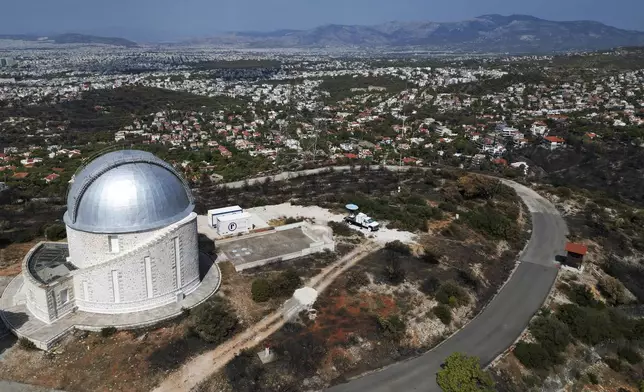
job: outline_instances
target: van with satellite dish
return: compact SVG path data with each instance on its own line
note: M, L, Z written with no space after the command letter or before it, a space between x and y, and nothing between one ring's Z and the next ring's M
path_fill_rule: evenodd
M348 204L345 208L349 211L349 215L344 218L344 221L351 225L355 225L373 232L379 230L379 223L375 221L367 215L358 211L358 206L354 204Z

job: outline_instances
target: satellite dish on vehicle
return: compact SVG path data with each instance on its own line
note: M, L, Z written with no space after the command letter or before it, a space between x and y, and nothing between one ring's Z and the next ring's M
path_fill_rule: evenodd
M353 204L348 204L344 207L348 210L351 211L357 211L359 207L357 205Z

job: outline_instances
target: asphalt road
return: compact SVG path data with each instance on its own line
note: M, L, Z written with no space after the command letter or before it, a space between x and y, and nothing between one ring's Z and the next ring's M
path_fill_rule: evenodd
M505 183L513 187L526 204L531 212L533 229L529 242L521 256L518 267L497 295L480 314L458 332L430 351L416 358L394 364L390 366L328 389L327 392L392 392L415 391L440 392L440 388L436 383L435 375L446 357L455 352L459 352L480 357L482 365L487 365L514 343L527 326L531 318L539 309L547 297L559 271L554 256L563 253L565 238L568 232L565 222L552 204L527 187L505 180Z

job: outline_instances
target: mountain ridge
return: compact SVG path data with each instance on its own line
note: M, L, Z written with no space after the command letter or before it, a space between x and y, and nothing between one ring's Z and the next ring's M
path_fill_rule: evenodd
M38 42L60 44L101 44L126 47L135 47L139 45L135 42L124 38L116 37L107 37L84 34L72 33L65 33L61 34L55 34L46 36L33 34L0 34L0 40L14 40L34 42Z
M236 45L259 48L337 47L422 47L445 50L484 52L544 52L578 50L592 50L607 49L620 46L644 46L644 32L621 29L590 20L566 21L552 21L528 15L516 14L512 15L486 14L467 20L451 22L415 21L406 22L394 21L373 25L350 25L328 24L305 30L286 29L267 32L231 32L217 36L189 41L185 43L203 43L217 45Z

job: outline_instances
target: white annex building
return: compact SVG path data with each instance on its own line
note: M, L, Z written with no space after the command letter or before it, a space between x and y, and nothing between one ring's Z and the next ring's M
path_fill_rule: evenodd
M67 198L67 211L63 217L67 233L67 243L44 242L35 246L24 259L21 279L22 283L17 298L24 297L16 303L23 302L30 316L46 324L51 324L71 313L116 315L139 314L171 304L175 305L199 288L201 284L197 226L192 193L187 183L172 166L150 153L132 150L109 152L92 161L74 176ZM213 287L205 291L209 296L217 289ZM215 283L208 283L219 285L219 273Z

